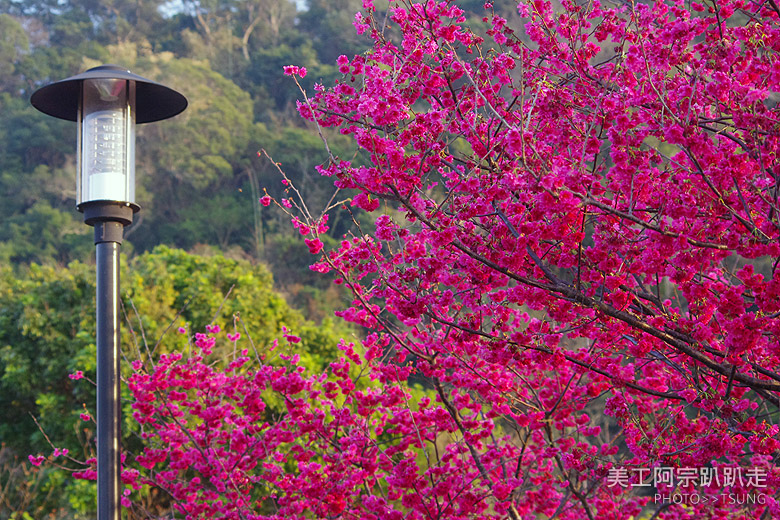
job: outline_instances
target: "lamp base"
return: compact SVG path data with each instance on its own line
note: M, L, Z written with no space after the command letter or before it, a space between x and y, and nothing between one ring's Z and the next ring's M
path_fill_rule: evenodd
M93 226L99 222L111 221L120 223L125 227L133 223L133 215L141 208L133 203L103 200L86 202L78 205L77 209L84 214L84 222L89 225Z
M118 244L122 244L123 240L123 233L124 227L120 222L112 221L97 221L94 226L94 241L96 245L105 242L115 242Z

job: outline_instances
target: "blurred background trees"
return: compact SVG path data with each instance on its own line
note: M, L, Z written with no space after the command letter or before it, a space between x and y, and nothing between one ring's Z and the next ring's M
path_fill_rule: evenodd
M278 213L256 204L264 189L281 198L284 189L275 166L257 154L264 148L302 190L313 211L322 209L333 194L332 183L313 170L328 158L318 136L297 114L296 101L302 96L294 83L282 74L282 66L293 64L308 68L301 85L310 91L316 83L332 84L341 77L334 60L342 53L350 57L367 49L368 39L356 34L352 21L363 3L359 0L203 0L118 2L114 0L14 0L0 4L0 219L0 263L20 268L31 263L65 265L73 259L84 259L91 245L89 230L82 225L75 206L75 125L47 117L30 107L29 96L39 87L103 63L116 63L184 92L191 105L182 115L161 125L139 126L137 155L139 219L128 231L128 243L139 253L164 244L189 250L204 243L268 264L278 257L265 246L291 231ZM338 134L327 136L335 155L360 161L353 146ZM483 2L468 2L472 18L484 16ZM331 236L341 238L345 225L332 227ZM513 3L495 2L510 15ZM352 222L351 214L340 221Z

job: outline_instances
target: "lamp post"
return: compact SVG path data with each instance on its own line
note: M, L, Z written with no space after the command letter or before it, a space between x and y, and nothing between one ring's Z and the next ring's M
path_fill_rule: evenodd
M49 115L78 123L78 142L77 209L84 214L84 222L93 227L96 251L97 441L97 495L98 520L119 520L121 503L120 446L120 368L119 247L122 243L124 227L132 224L133 216L140 208L135 202L135 125L170 118L187 108L187 99L176 91L132 73L115 65L102 65L72 77L43 87L32 94L31 103L37 109Z

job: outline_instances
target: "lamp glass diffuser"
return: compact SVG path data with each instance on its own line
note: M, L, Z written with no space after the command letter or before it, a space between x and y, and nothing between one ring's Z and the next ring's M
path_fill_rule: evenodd
M114 201L135 204L135 82L122 79L89 79L83 80L78 118L79 127L78 160L78 205L95 201Z

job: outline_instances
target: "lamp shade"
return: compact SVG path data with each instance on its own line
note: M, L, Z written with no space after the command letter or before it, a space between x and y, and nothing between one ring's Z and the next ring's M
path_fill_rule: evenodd
M174 90L144 78L116 65L102 65L72 77L43 87L32 94L31 103L38 110L54 117L77 122L79 126L77 153L78 157L77 206L82 211L92 203L114 203L137 210L135 202L135 125L170 118L182 112L187 106L187 98Z
M101 65L85 72L45 86L34 92L31 98L32 105L40 111L54 117L77 122L80 103L81 82L90 79L122 79L135 82L137 98L136 124L142 124L171 118L185 110L187 106L187 99L177 91L130 72L125 68L115 65Z

